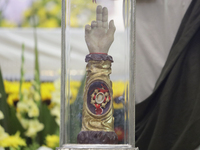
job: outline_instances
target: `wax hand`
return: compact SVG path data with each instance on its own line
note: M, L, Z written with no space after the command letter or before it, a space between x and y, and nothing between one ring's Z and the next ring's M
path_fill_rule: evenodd
M88 47L90 53L108 53L108 51L111 45L114 40L114 33L116 29L113 20L110 21L108 26L108 11L106 7L102 8L102 6L98 5L96 11L96 21L92 21L91 26L90 25L86 25L85 28L85 40Z

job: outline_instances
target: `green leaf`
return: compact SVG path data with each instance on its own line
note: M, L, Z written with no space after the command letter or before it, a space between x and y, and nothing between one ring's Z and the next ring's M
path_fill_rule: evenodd
M37 35L35 22L35 18L33 15L34 27L34 36L35 48L34 53L35 51L35 63L34 76L34 80L36 84L33 85L35 90L40 96L41 98L40 85L40 77L39 64L39 60L38 56L39 57L38 53L37 40ZM41 101L42 100L38 101L37 102L38 107L40 107Z
M37 41L37 33L35 25L34 28L34 36L35 48L34 53L35 51L35 68L34 72L35 70L34 79L39 85L40 83L40 78L39 74L40 76L39 66L39 62L38 49L37 44L38 46ZM35 18L34 19L35 21Z
M79 91L77 95L76 99L74 103L70 105L70 131L73 131L71 132L70 133L70 143L77 143L77 136L78 134L81 130L81 126L82 122L81 118L82 114L83 100L83 96L84 92L85 82L86 76L84 76L81 82L81 87L80 85Z
M8 131L9 125L8 126L9 112L9 107L7 107L6 97L6 93L5 92L3 80L1 70L0 68L0 109L3 113L4 115L4 119L2 120L0 120L0 125L2 125L4 127L5 131Z
M25 62L24 55L24 44L22 44L22 48L21 61L21 70L20 74L21 72L20 81L19 94L19 101L22 101L23 97L22 92L22 84L24 81L24 60Z
M1 68L0 71L0 91L1 95L0 100L0 109L3 113L4 115L4 119L0 120L0 125L6 130L4 131L11 135L15 134L18 131L20 131L21 134L22 132L23 134L24 130L16 116L16 109L13 107L9 107L9 106L6 100L6 95L4 87L3 80L1 72Z
M25 130L22 126L17 117L16 116L16 111L15 107L10 107L10 111L9 115L10 113L9 120L9 134L12 135L16 133L18 131L20 131L21 134L22 132L21 137L25 138L23 137L25 137L23 134Z
M40 145L44 144L45 140L45 137L48 135L56 134L58 129L59 129L59 128L56 122L55 123L55 118L50 114L50 110L49 110L47 105L43 103L41 103L40 108L40 113L39 118L38 118L40 122L44 124L44 129L38 133L37 137L36 141L37 139L37 141Z
M33 143L27 147L26 147L22 150L36 150L41 146L37 143L35 142Z

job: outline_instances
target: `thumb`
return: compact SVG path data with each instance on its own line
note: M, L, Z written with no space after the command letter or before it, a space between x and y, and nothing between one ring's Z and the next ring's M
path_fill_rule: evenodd
M109 23L109 28L107 34L112 35L114 35L116 28L114 24L114 21L112 19Z

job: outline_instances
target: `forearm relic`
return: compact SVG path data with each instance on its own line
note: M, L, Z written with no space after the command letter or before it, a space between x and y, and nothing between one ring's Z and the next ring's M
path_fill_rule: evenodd
M112 87L112 83L110 80L109 76L111 73L111 64L113 61L111 56L102 54L90 54L86 56L86 62L88 62L86 69L87 72L85 89L84 94L83 112L82 117L82 129L78 136L78 143L83 144L113 144L117 143L117 136L114 131L114 120L113 115L114 111L113 106L113 99L112 94L113 96Z

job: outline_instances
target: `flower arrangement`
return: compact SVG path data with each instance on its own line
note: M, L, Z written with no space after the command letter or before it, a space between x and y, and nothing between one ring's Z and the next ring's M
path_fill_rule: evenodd
M37 81L39 74L39 66L36 62L35 76L36 76L34 80L30 82L24 82L24 71L23 67L24 61L24 47L23 45L22 50L21 80L12 82L11 81L3 80L0 71L0 134L0 147L8 147L12 150L25 150L40 149L45 146L47 148L54 148L58 146L59 142L60 109L60 79L58 79L53 82L43 82ZM76 142L76 132L78 133L81 127L80 120L75 117L80 115L82 110L81 106L82 100L80 95L83 95L85 77L82 81L70 81L70 106L71 104L70 110L71 120L70 122L74 132L70 135L71 141ZM120 115L124 115L122 111L124 106L121 102L114 102L114 108L116 113L115 129L118 136L120 140L123 140L123 127L119 127L120 119ZM119 81L117 82L113 82L113 93L114 99L123 95L124 89L124 83ZM36 57L38 57L36 52ZM8 142L12 140L13 142Z
M0 136L1 134L0 139L0 147L12 147L16 149L19 147L17 146L26 146L26 144L25 140L20 137L20 133L18 132L14 135L10 136L9 134L5 132L4 128L0 125ZM0 120L4 119L4 116L1 110L0 112Z
M4 8L4 6L0 8L0 27L32 27L34 23L33 22L32 17L33 15L36 17L37 23L36 21L36 26L39 27L44 28L42 27L49 28L57 28L61 26L61 5L62 1L54 0L47 0L43 1L39 0L33 0L31 4L23 13L23 18L21 22L15 22L11 21L4 17L1 8ZM90 22L91 22L94 17L96 7L94 4L92 7L86 2L82 0L78 0L74 1L71 1L71 5L76 7L77 8L73 10L71 15L72 15L70 22L72 27L80 27L84 20L86 24ZM86 13L88 17L83 19L83 16L80 15L84 13ZM5 1L5 7L9 5L9 1ZM82 22L78 21L82 19Z
M10 136L9 134L5 132L4 128L0 125L0 143L5 143L0 145L2 147L12 147L11 143L7 142L10 139L20 142L13 143L15 150L17 146L31 146L28 141L28 139L35 139L41 132L46 126L38 120L39 115L40 111L39 107L33 99L35 97L39 97L35 92L31 85L35 83L27 82L22 83L23 95L23 99L19 102L19 88L20 82L18 81L13 82L5 80L4 81L5 93L9 94L8 95L7 100L7 105L11 108L15 108L15 113L17 118L24 130L22 132L18 131L13 135ZM60 123L60 79L58 79L53 82L41 83L41 100L42 104L46 105L49 112L49 116L54 119L54 121L56 124L56 132L53 134L47 133L43 140L42 144L33 144L38 148L43 145L47 147L52 148L58 147L59 141L59 137L58 130ZM81 81L72 81L70 85L71 91L71 96L70 104L73 106L76 102L76 97L78 94L79 89L81 85ZM113 82L113 90L115 98L123 94L124 88L124 82ZM123 109L123 104L114 102L115 113L116 112ZM116 127L115 129L120 138L118 139L122 140L123 132L123 128ZM3 114L0 110L0 119L4 119ZM49 128L53 128L48 123ZM76 134L71 136L75 136L76 139ZM21 145L20 143L26 143ZM35 143L40 143L39 141Z
M24 53L25 46L22 44L21 71L21 76L20 81L14 81L14 82L3 80L0 69L0 149L6 148L12 150L41 150L44 148L55 149L59 144L60 109L60 79L58 79L53 82L40 83L40 78L37 43L36 31L34 32L35 40L35 62L34 79L30 82L25 81L24 77L25 71L23 66L25 62ZM24 14L25 19L21 24L21 26L31 27L34 24L34 27L60 27L61 5L61 1L51 0L40 1L42 0L36 0L32 3L32 7L25 11ZM79 132L81 127L82 99L82 94L83 96L85 77L80 81L70 81L70 126L73 127L73 133L70 133L70 141L75 144L76 141L76 137ZM120 140L123 141L123 120L122 120L124 104L119 100L116 99L124 95L125 83L121 81L113 82L113 95L115 100L113 104L115 111L115 130ZM77 9L72 12L72 16L76 16L87 10L89 14L85 22L91 22L91 19L94 18L95 6L91 8L89 5L81 0L73 1L73 5L77 5ZM74 19L79 17L77 17L72 17L71 24L72 27L80 27L79 21ZM7 20L3 20L0 13L0 26L6 25ZM30 21L34 13L35 19L34 23Z
M11 150L33 150L37 149L41 146L44 145L48 146L49 142L48 141L57 137L57 139L54 143L54 145L51 141L51 148L56 148L52 145L57 146L59 135L58 131L59 127L56 122L55 118L50 112L50 105L44 102L50 97L45 87L45 89L41 85L39 77L39 70L38 55L37 44L35 44L35 69L34 80L29 83L24 81L24 71L23 67L25 59L24 58L24 45L22 45L22 52L21 77L19 82L12 83L8 81L3 82L2 76L0 71L0 114L1 118L0 123L0 148L8 148ZM52 91L52 86L47 90ZM44 94L40 95L42 90ZM42 96L45 99L42 102Z

